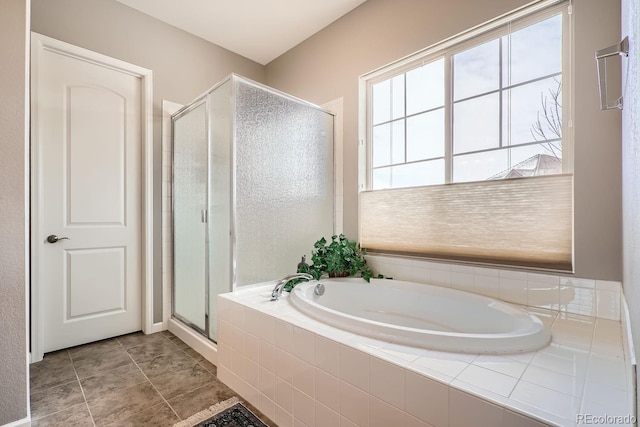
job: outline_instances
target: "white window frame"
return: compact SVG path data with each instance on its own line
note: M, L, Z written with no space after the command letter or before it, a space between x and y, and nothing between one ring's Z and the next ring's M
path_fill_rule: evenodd
M453 107L451 75L451 58L455 54L487 41L517 30L556 14L562 13L563 19L562 110L563 133L562 142L562 153L563 173L573 173L574 140L573 135L573 64L572 40L573 36L572 5L570 0L543 0L534 4L521 8L447 39L360 77L359 146L359 169L358 190L363 191L372 190L372 109L371 102L373 85L443 57L445 65L445 185L451 183L453 175L452 134L453 125L451 112Z

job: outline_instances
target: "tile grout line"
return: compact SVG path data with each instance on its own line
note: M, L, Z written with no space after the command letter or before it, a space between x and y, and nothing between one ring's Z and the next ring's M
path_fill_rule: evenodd
M200 359L197 359L184 350L189 349L194 350L190 347L184 348L180 348L175 344L171 338L163 334L163 337L176 346L177 349L191 359L196 364L193 366L198 366L200 367L213 376L217 380L217 375L212 372L205 366L200 361L208 361L200 355ZM177 413L171 405L164 397L155 387L151 381L143 371L143 374L160 395L167 404L178 417L181 421L182 419ZM195 389L181 394L174 397L177 398L183 396L195 390L197 390L210 386L208 385L204 385ZM242 402L244 400L237 392L233 391L234 395ZM134 363L137 364L134 359Z
M148 377L144 371L143 371L135 360L124 346L123 347L119 340L118 341L132 361L140 371L145 378L152 387L158 394L171 410L177 417L178 419L182 421L182 419L175 410L169 403L152 382ZM174 345L170 339L166 338L166 336L162 335L169 342ZM141 411L135 413L143 412Z
M587 394L588 382L590 376L590 372L589 368L592 363L592 358L593 354L592 349L596 334L596 329L598 320L597 316L594 320L593 329L589 346L589 356L587 359L587 363L586 367L583 387L580 398L580 402L577 415L582 413L584 409L585 405L585 398Z
M127 355L132 361L137 368L138 368L145 378L151 385L162 398L162 395L158 392L139 366L129 353L122 343L120 342L119 337L114 337L119 346L124 350ZM120 420L116 420L104 426L105 427L115 426ZM146 408L139 411L129 415L129 417L137 414L149 408ZM140 384L145 384L142 382L131 386L139 385ZM149 407L152 408L156 405ZM118 369L117 367L113 369Z
M144 373L133 359L127 350L117 337L112 338L115 340L120 347L127 355L133 362L137 368L141 371L146 381L150 382L149 380ZM82 387L81 380L80 382L79 377L76 370L76 375L78 378L85 401L95 427L97 427L97 425L89 408L88 401L85 394L84 395L84 390ZM102 374L121 368L123 366L119 366L119 367L112 368L105 371L99 372ZM104 427L113 426L115 422L119 422L118 421L114 421L106 425ZM130 385L130 387L136 386L137 385L144 384L144 380L142 382ZM145 408L131 415L134 415L143 411L149 408ZM73 365L73 358L69 352L69 355L71 359ZM75 364L74 366L74 372L75 370ZM90 377L86 377L89 378L94 377L92 376Z
M143 384L147 383L151 385L152 389L156 391L162 400L161 402L148 408L141 409L141 410L131 414L129 416L133 416L156 406L162 405L162 403L166 403L173 413L177 416L178 420L182 420L173 407L153 383L128 350L146 344L144 343L140 343L127 348L118 337L114 337L118 345L126 354L143 376L144 380L138 384ZM186 352L189 347L181 348L168 336L163 334L163 339L172 344L175 349L170 352L180 352L193 361L194 367L197 366L201 368L206 372L210 374L215 378L216 374L212 372L200 362L207 360L205 359L200 360ZM97 426L96 422L89 408L88 401L81 383L70 352L66 351L71 361L76 379L80 384L83 395L85 405L89 411L94 427ZM104 427L114 426L119 422L115 421ZM207 385L203 385L201 388L207 387Z
M32 426L35 421L38 421L63 412L67 410L76 406L84 405L87 406L85 401L84 403L79 403L57 411L47 414L38 418L32 418Z
M66 350L70 360L80 388L84 401L84 403L90 416L92 422L94 427L96 427L95 419L94 418L90 408L88 404L88 401L86 397L85 392L76 369L71 353L67 350Z
M584 397L586 389L586 376L585 378L585 383L579 396L572 395L556 389L547 386L534 383L521 379L522 382L529 384L567 396L573 399L579 399L580 401L578 413L582 410L584 402ZM566 418L559 414L550 411L546 409L537 408L537 409L562 419L571 421L571 418ZM594 326L589 345L589 354L595 334L595 322L598 318L591 316L585 316L594 319ZM561 318L560 316L561 312L557 312L549 328L550 330ZM533 406L530 403L524 402L517 399L512 399L529 406ZM591 357L587 357L587 372ZM538 350L536 354L540 353L542 350ZM568 313L572 315L577 313Z
M75 365L76 361L69 349L65 349L66 358L72 367L74 375L74 379L67 382L68 384L75 381L79 386L83 398L83 402L68 406L57 411L46 414L38 418L48 417L60 413L80 404L83 404L90 416L93 427L97 426L96 420L88 404L88 400L86 392L80 379L79 374ZM162 401L155 405L151 406L152 409L154 406L161 405L164 401L179 420L183 420L160 392L140 366L133 356L129 353L128 349L118 337L114 337L118 347L124 351L136 367L142 374L144 379L141 385L146 381L160 396ZM170 342L174 348L176 352L180 352L193 361L194 367L198 366L210 374L215 378L216 374L200 362L206 361L206 359L197 358L186 351L190 347L182 348L169 336L162 334L164 342ZM132 416L150 408L146 408L129 415ZM53 387L48 387L38 392L44 392ZM113 423L108 426L115 426ZM145 345L143 343L138 345ZM119 369L117 367L112 369ZM201 387L208 387L206 385ZM131 348L138 346L132 346Z

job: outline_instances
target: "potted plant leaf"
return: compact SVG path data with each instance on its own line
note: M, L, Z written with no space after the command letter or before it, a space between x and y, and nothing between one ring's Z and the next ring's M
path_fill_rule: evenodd
M304 263L298 264L298 272L311 274L317 281L325 274L331 277L340 277L355 276L359 274L362 279L368 282L374 275L373 271L368 267L365 259L366 251L357 242L349 240L343 233L339 235L332 235L330 243L323 237L314 243L314 248L312 252L312 265L308 265ZM297 279L289 282L284 289L288 292L299 283L306 279ZM383 278L385 276L379 275L375 277Z
M325 273L330 277L342 277L353 276L360 274L362 278L368 282L373 275L372 270L367 266L365 258L366 250L361 248L357 242L349 240L343 233L339 235L333 235L329 243L324 237L314 243L314 249L312 252L312 263L309 273L318 279Z

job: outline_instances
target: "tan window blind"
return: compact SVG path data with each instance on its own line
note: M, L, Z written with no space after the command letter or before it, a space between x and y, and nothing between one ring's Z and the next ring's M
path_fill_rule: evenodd
M433 258L568 271L572 271L573 199L573 175L554 175L519 179L514 179L371 191L360 193L360 238L362 247L378 252L423 256Z

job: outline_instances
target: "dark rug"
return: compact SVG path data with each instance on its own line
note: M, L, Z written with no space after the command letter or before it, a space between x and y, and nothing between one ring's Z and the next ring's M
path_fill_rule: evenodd
M268 427L241 403L237 403L232 406L213 416L195 425L194 427Z

